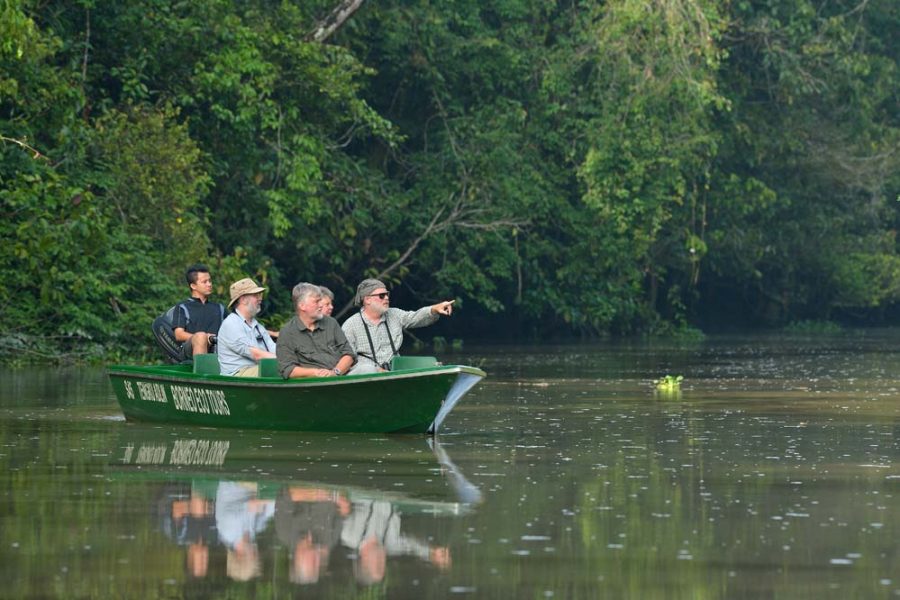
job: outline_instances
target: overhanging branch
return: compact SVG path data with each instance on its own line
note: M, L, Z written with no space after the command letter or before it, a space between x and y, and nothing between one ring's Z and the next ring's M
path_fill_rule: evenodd
M325 19L318 23L315 29L305 36L308 41L323 42L328 38L338 29L360 8L365 0L342 0L331 12Z

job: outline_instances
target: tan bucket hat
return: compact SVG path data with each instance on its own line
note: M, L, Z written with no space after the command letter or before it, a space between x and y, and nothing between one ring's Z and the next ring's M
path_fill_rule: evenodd
M234 302L244 295L253 294L263 292L267 289L260 286L253 280L249 278L245 278L233 283L230 287L230 296L231 298L228 307L230 308Z

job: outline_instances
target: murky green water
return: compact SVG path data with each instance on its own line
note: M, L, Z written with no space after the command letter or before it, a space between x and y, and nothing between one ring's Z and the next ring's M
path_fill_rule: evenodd
M125 424L101 371L40 369L4 373L0 381L0 598L346 597L635 598L887 598L900 596L900 331L869 331L822 338L732 337L685 346L603 344L533 347L474 348L444 361L482 365L490 375L454 410L435 444L422 437L241 432ZM666 374L685 376L680 395L659 396L650 382Z

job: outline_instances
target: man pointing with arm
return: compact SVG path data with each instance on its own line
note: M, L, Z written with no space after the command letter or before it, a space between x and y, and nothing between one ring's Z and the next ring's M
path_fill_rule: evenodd
M375 279L366 279L358 285L355 301L361 310L347 319L342 328L351 346L360 359L352 374L366 373L389 370L391 361L398 353L403 341L403 330L431 325L437 321L441 315L451 316L453 301L444 301L412 312L390 307L390 295L384 283Z

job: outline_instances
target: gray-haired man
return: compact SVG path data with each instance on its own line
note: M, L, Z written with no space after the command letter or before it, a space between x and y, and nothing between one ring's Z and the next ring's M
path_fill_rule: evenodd
M276 352L280 374L285 378L340 376L347 373L356 361L356 355L336 320L323 315L321 304L321 291L318 285L302 282L293 287L292 298L296 314L280 331Z
M356 304L361 307L360 311L347 319L342 326L343 331L359 359L357 366L353 368L353 374L388 370L392 359L398 352L403 340L403 330L430 325L437 321L440 315L451 316L453 300L421 308L415 311L406 311L390 307L390 295L384 283L375 279L366 279L359 284L355 298Z
M219 329L218 340L218 350L221 373L225 375L233 375L243 377L258 377L259 373L258 361L263 358L275 358L276 345L269 333L256 319L262 308L262 295L267 290L248 277L233 283L230 287L230 297L229 308L234 306L234 311L226 317Z

